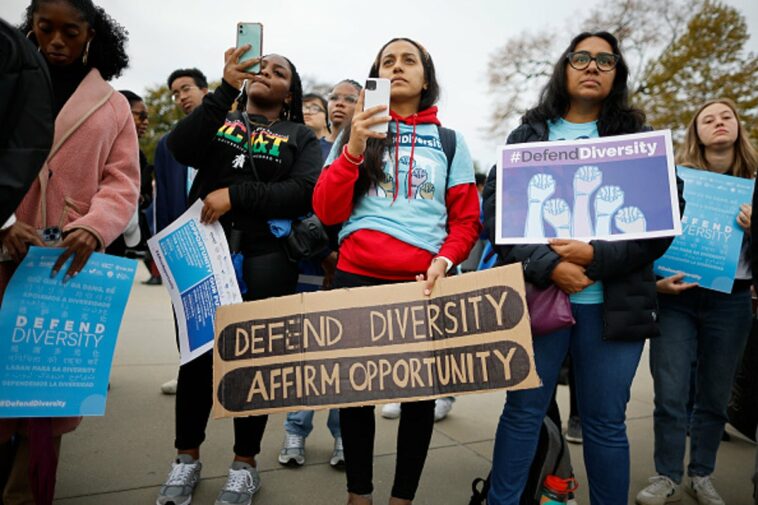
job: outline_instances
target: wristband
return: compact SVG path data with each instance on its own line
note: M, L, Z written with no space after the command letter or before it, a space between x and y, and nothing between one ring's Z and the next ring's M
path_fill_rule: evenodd
M348 151L348 145L343 146L342 153L347 161L352 164L357 166L364 162L364 155L361 155L357 158L351 155Z

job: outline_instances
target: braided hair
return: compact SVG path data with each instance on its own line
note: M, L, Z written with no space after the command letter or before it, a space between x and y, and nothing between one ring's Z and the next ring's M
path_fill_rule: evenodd
M101 7L97 6L90 0L64 0L76 10L95 32L95 36L90 42L87 60L87 67L97 68L104 80L108 81L121 75L129 64L129 58L126 52L126 45L128 41L128 31L104 11ZM34 14L42 3L52 0L32 0L25 12L24 20L19 28L24 34L32 31ZM36 40L32 39L35 44Z
M284 103L281 110L279 119L304 124L303 109L303 91L301 78L294 64L288 58L280 56L286 60L290 68L291 74L291 82L289 90L291 97L290 104ZM248 98L245 85L236 101L236 109L242 113L246 110ZM261 59L268 57L268 54Z

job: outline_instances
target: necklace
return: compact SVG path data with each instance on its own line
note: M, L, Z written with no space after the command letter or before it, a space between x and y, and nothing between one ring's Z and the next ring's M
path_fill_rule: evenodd
M251 124L251 125L264 127L269 128L275 124L280 121L278 118L273 120L268 121L267 123L263 122L260 122L250 118L249 114L245 110L242 114L245 120Z

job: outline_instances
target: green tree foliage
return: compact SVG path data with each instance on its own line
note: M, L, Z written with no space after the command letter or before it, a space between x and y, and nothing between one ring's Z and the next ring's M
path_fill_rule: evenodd
M738 105L740 114L753 142L758 141L758 57L743 50L749 36L744 18L736 9L708 0L689 21L685 31L657 58L649 61L645 70L645 79L633 99L647 112L649 123L658 128L674 127L679 130L679 141L686 126L700 104L712 98L725 97L733 99Z
M491 56L488 70L490 89L495 101L490 128L494 135L503 138L527 108L533 106L538 100L538 92L548 80L556 59L574 34L584 31L608 30L619 38L630 72L630 89L633 103L647 113L649 121L655 128L671 128L675 139L680 139L695 109L706 99L721 97L733 98L740 108L740 113L755 142L758 137L758 58L744 49L749 37L744 17L735 9L715 0L676 0L661 2L657 0L612 0L591 11L586 18L570 22L565 30L550 28L538 33L525 33L511 39Z

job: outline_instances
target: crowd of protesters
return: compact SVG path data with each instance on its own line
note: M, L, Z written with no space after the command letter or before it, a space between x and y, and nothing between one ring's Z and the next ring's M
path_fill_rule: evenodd
M683 281L683 274L656 278L652 263L670 247L673 237L614 241L555 239L546 244L496 245L497 169L491 170L482 191L463 135L440 124L437 105L441 90L432 56L417 40L395 37L379 48L367 75L391 80L390 106L363 107L365 93L357 75L334 84L327 96L304 92L296 64L279 53L240 61L247 48L230 48L218 62L224 78L214 91L200 69L177 69L166 78L172 99L184 115L158 143L152 166L137 146L150 124L144 100L131 91L116 92L108 83L128 66L126 30L90 0L32 0L19 29L38 52L52 89L47 120L54 129L52 148L17 208L0 230L4 261L0 265L0 294L30 245L64 248L54 271L73 258L66 275L77 275L95 250L122 255L142 248L147 237L165 228L198 199L203 201L202 221L219 223L243 258L244 300L260 300L305 290L371 286L416 280L427 297L438 280L459 271L477 244L494 265L522 263L525 280L540 288L553 286L568 295L575 325L532 339L541 388L509 392L497 428L487 503L494 505L520 504L538 446L544 417L556 418L555 392L562 366L569 355L572 398L569 439L582 442L591 504L626 505L630 490L630 461L625 417L631 388L647 339L654 386L654 477L635 497L639 505L660 505L679 500L684 489L702 505L724 504L712 481L734 376L751 329L752 205L734 201L735 222L745 234L732 293L720 293ZM606 31L576 35L559 56L538 101L506 139L507 144L604 137L650 131L643 112L629 103L629 71L617 39ZM82 418L0 419L0 466L9 468L0 502L10 505L51 503L62 435L76 429ZM155 502L159 505L189 504L202 471L200 451L212 405L212 351L180 366L178 376L160 387L165 394L176 394L175 455ZM679 165L749 179L755 178L758 160L732 100L715 97L696 109L676 158ZM412 504L422 475L435 421L448 415L454 398L385 405L383 416L399 417L395 474L389 504ZM349 504L372 504L375 421L374 405L330 410L324 415L335 444L330 464L345 471ZM235 417L230 468L215 505L249 505L262 483L256 464L268 416ZM329 247L321 256L293 262L267 223L273 219L294 220L313 211L328 230ZM297 466L305 464L305 442L313 427L313 410L287 414L279 463ZM252 138L278 139L277 150L249 149ZM677 177L680 214L684 209L683 182ZM147 256L151 285L161 281ZM572 503L570 495L552 503Z

